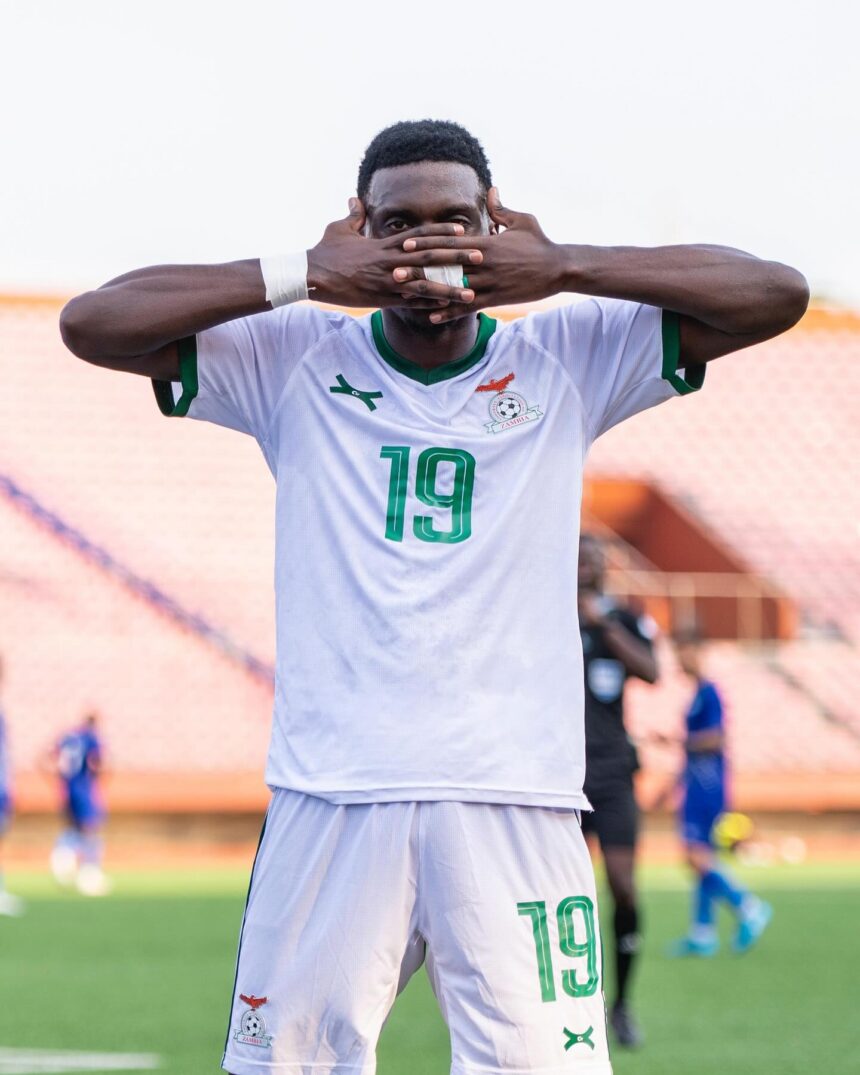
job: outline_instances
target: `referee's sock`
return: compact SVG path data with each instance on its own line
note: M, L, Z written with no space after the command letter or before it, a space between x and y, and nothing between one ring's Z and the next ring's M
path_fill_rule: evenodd
M613 923L615 936L616 986L616 1004L623 1004L626 998L632 966L641 942L638 911L635 906L616 906Z

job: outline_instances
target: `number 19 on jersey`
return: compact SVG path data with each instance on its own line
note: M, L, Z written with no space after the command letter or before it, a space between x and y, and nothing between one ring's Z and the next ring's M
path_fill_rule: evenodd
M466 450L436 447L425 448L418 456L414 485L414 496L421 504L450 511L447 529L438 528L433 516L425 514L414 514L412 518L412 532L417 539L427 542L446 543L460 543L472 536L471 515L476 460ZM409 498L409 488L411 448L407 446L382 446L380 458L389 461L390 467L385 534L387 540L403 542ZM440 465L449 464L453 466L453 487L450 493L440 492L437 487Z

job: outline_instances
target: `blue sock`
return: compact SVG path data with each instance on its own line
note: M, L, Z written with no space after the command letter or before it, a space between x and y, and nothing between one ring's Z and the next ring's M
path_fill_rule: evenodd
M716 868L714 868L702 877L702 884L707 882L710 886L713 898L725 900L735 911L739 910L748 894L747 890L734 881L729 875Z
M694 911L693 918L695 926L704 927L709 927L713 925L714 919L714 911L713 907L715 895L714 886L711 880L712 874L708 873L700 876L694 894Z

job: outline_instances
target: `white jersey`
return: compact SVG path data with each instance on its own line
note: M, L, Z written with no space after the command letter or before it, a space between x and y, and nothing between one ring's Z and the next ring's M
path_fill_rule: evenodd
M381 313L359 319L306 306L290 306L216 327L180 344L182 384L155 386L163 410L232 427L256 438L277 482L275 567L277 647L274 717L266 782L340 803L434 800L582 807L585 760L582 652L577 616L577 556L584 457L592 441L611 426L650 406L700 386L705 368L697 366L686 381L678 368L678 318L653 307L619 301L588 300L502 325L481 314L475 346L464 358L428 372L395 353L385 338Z

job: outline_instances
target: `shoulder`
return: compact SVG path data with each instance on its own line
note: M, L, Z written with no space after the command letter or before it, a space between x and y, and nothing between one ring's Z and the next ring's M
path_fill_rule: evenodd
M527 315L522 322L524 333L538 340L554 340L564 335L571 335L579 342L584 344L615 333L623 326L630 325L639 318L660 317L661 311L657 308L626 300L594 297L587 297L575 302L561 305Z
M338 311L321 309L312 305L292 304L261 313L231 321L198 334L198 340L216 346L223 341L231 341L241 351L249 350L264 354L273 351L277 353L295 355L301 353L332 332L348 330L354 323L354 319L348 315Z
M720 692L714 683L706 680L702 682L699 689L701 698L708 704L722 705Z
M291 304L248 319L249 324L259 328L265 328L274 335L280 335L290 341L301 339L311 343L333 332L349 331L356 323L355 318L343 312L319 308L313 305Z
M719 719L723 711L722 699L715 685L709 681L704 681L699 684L690 712L705 720Z

